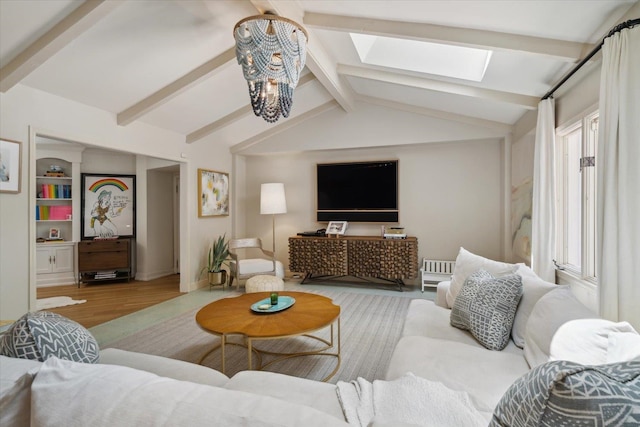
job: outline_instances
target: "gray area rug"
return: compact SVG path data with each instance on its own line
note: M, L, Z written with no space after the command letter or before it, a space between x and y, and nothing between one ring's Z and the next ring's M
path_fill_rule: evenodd
M383 379L394 348L400 336L411 298L352 293L335 291L317 291L316 293L332 298L341 308L341 365L337 373L328 382L335 383L340 380L348 381L361 377L368 380ZM195 363L215 345L220 342L219 338L200 329L195 321L196 309L140 331L106 346L126 350L162 356ZM269 366L265 370L321 381L334 370L338 358L326 356L306 356L286 359ZM315 340L303 336L284 339L257 342L255 347L272 352L298 352L316 349L323 345ZM247 369L247 350L243 347L231 345L226 347L226 374L231 377L239 371ZM217 370L222 369L219 348L204 359L203 364ZM325 339L330 339L330 327L313 334ZM272 356L264 355L263 364L268 363ZM338 341L334 339L334 348L327 350L334 353ZM239 338L231 341L242 342Z

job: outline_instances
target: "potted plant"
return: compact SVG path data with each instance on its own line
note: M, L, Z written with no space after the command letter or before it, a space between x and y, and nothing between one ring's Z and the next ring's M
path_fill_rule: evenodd
M215 240L208 253L207 265L201 270L201 274L206 270L208 274L208 280L210 285L224 285L227 280L227 271L221 268L229 256L228 243L225 239L226 234L222 236L219 236L217 240Z

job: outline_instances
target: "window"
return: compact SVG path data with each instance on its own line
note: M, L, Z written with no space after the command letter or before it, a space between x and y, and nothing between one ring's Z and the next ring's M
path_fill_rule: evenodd
M558 129L556 141L557 157L557 197L558 215L557 263L565 270L595 283L597 275L596 268L596 176L597 172L596 159L598 132L598 112L596 111L567 126Z

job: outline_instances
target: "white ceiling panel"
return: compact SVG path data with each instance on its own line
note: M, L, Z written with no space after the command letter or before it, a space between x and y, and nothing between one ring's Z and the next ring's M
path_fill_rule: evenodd
M214 76L180 94L141 118L140 120L159 127L168 127L181 133L187 134L225 116L249 103L249 96L246 82L242 74L241 67L233 60L220 69Z
M33 87L113 112L120 111L161 88L234 45L231 28L223 33L217 20L201 19L173 1L130 1L125 3L25 79L25 83ZM238 20L244 15L236 13Z
M553 86L631 7L638 11L638 0L559 0L555 1L463 0L456 1L374 0L369 1L317 0L127 0L114 9L105 8L58 39L56 49L34 51L42 40L55 39L55 28L63 27L68 17L83 9L79 0L0 0L0 91L10 91L17 83L116 114L117 122L123 126L138 121L184 135L187 142L213 141L234 150L252 146L292 128L307 129L323 128L323 120L364 123L368 115L357 109L382 113L393 110L395 117L409 116L407 123L418 121L414 113L438 116L438 139L443 137L445 124L459 121L461 125L505 132ZM307 27L312 42L308 47L308 69L315 73L315 81L296 88L291 116L274 124L241 111L249 105L249 94L240 68L233 57L233 26L242 18L258 14L258 7L301 22L320 13L338 17L343 26L312 22ZM493 51L482 81L474 82L362 64L345 26L361 25L353 31L368 32L367 20L384 20L389 26L384 35L393 32L412 39L430 38L444 44L471 45ZM19 74L6 66L15 58L32 60ZM497 32L502 40L517 40L516 46L490 42ZM473 97L456 94L471 87L475 88ZM311 150L314 138L301 145ZM224 53L224 61L211 61ZM559 45L564 49L560 53L552 48ZM450 134L459 137L456 128Z
M73 11L80 4L75 0L53 0L44 2L31 0L13 1L4 1L0 2L0 64L3 66L11 60L27 46L31 44L63 18Z

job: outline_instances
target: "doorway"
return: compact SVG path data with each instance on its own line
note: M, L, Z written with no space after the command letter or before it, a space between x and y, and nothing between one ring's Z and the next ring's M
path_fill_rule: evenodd
M174 176L178 178L187 171L187 165L177 161L161 159L138 155L124 151L107 149L101 146L96 146L86 142L73 140L63 135L39 131L32 128L30 132L29 164L30 184L29 189L30 211L30 224L29 238L30 264L34 265L36 258L36 202L38 195L36 187L36 160L41 142L47 140L51 145L46 149L48 150L56 145L66 144L71 146L82 147L93 156L104 155L106 159L120 158L127 155L131 160L129 166L133 168L133 172L139 175L138 169L141 158L143 164L158 162L163 163L170 176L165 196L172 194ZM170 230L164 230L160 232L169 235L173 244L168 263L167 274L174 274L177 264L175 258L179 259L184 255L181 248L187 245L180 245L180 234L181 222L188 216L181 210L186 208L186 201L180 199L184 196L179 193L168 197L168 208L170 212L177 211L177 215L172 215ZM120 170L87 170L81 165L77 170L75 174L77 181L72 184L77 187L74 198L73 219L73 241L77 242L81 238L79 233L81 216L80 211L80 172L111 173L125 173ZM29 286L29 308L35 311L37 295L36 274L35 269L30 269ZM180 291L185 293L189 291L188 274L183 274L180 278ZM104 168L123 167L118 160L102 162ZM137 218L138 222L143 227L147 221ZM77 278L77 262L74 274ZM182 258L184 264L186 258Z

